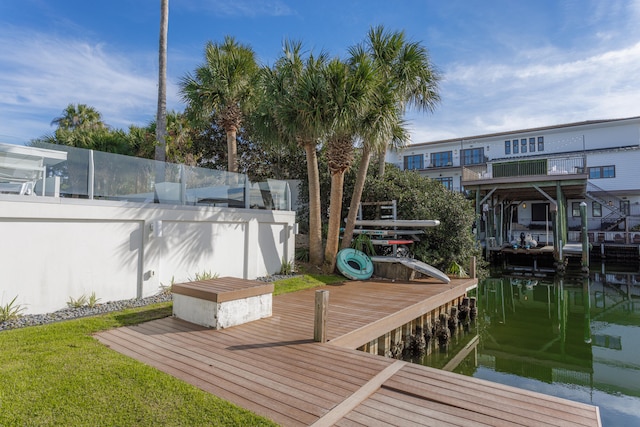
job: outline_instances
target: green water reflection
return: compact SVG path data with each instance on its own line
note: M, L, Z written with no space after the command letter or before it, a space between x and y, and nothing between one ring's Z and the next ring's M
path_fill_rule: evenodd
M543 278L529 275L509 275L498 273L480 283L477 290L478 316L468 331L456 331L447 349L439 349L434 342L431 353L415 361L429 366L453 370L462 374L599 406L603 426L640 426L640 274L637 269L632 272L623 272L602 268L586 277L568 275Z

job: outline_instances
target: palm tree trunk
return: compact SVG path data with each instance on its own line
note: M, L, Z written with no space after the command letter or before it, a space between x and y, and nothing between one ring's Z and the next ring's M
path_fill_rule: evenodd
M168 0L161 0L161 13L159 43L159 62L158 95L156 123L156 142L154 155L156 162L155 183L165 182L166 142L167 127L166 106L166 73L167 51L168 15ZM157 193L155 193L154 199L155 203L159 201Z
M331 188L330 211L328 227L328 235L325 250L324 273L331 274L334 272L336 264L336 256L338 251L339 245L340 226L342 211L342 203L344 184L344 170L331 174Z
M358 210L360 204L365 182L370 161L371 153L367 143L364 143L362 156L360 162L352 196L342 241L341 247L346 248L350 247L353 236L353 231L355 227L355 222L357 218Z
M228 172L238 173L237 150L237 130L234 126L226 131L227 146L228 166Z
M314 143L304 144L307 161L307 170L309 185L309 262L313 265L320 267L323 262L321 223L321 209L320 196L319 173L316 148Z
M386 150L384 151L379 153L378 158L378 176L381 180L384 177L386 165L386 160L385 156L386 154Z
M160 25L159 48L159 68L158 91L158 98L156 124L156 136L157 144L155 150L155 160L165 163L166 157L166 135L167 131L166 104L166 80L167 44L168 22L168 0L161 0L161 16Z

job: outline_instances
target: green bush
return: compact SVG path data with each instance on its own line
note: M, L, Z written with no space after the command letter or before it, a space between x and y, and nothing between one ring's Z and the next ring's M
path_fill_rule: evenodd
M218 278L220 276L216 273L212 273L210 270L208 271L197 272L195 275L195 280L190 277L188 277L188 281L200 281Z
M402 171L393 165L388 165L383 179L371 174L367 177L362 201L383 201L396 199L397 203L397 218L409 220L440 220L440 226L425 228L419 242L415 242L413 250L416 258L446 271L453 262L463 266L469 265L472 256L480 257L480 251L471 230L475 217L475 212L472 202L461 193L448 190L439 182L425 177L413 171Z
M307 248L296 248L295 251L295 260L297 261L304 262L308 262L309 260L309 249Z
M101 299L96 297L95 291L94 293L93 291L91 295L88 299L87 303L88 307L92 308L96 306L99 302Z
M294 267L292 263L288 261L283 257L279 274L284 275L289 275L293 273L294 271Z
M73 297L69 297L69 301L67 303L68 307L73 308L79 308L84 306L88 304L88 300L87 296L83 294L79 298L75 299Z
M376 254L374 246L371 239L369 235L363 234L359 234L353 239L351 247L370 256Z
M0 305L0 323L8 320L12 320L20 317L25 308L20 305L21 304L16 304L17 296L8 303L4 305Z

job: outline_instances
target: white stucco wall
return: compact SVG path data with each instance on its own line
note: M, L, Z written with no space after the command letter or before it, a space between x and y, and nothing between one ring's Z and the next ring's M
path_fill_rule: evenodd
M279 272L283 259L293 263L295 246L293 231L295 212L208 207L178 206L97 201L30 196L0 195L0 304L6 304L17 296L16 302L26 309L25 314L49 312L64 308L70 299L94 293L102 302L148 296L158 293L164 285L187 280L202 272L250 279Z
M173 294L173 314L180 319L203 326L218 329L222 329L242 324L263 318L272 316L272 293L266 294L222 302L214 302L185 295L177 294Z

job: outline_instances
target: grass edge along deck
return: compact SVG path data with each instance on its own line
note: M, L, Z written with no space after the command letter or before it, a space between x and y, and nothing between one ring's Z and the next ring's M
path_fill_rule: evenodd
M172 317L98 333L96 337L111 348L285 426L326 425L395 425L400 426L447 425L510 425L601 426L597 407L404 362L355 350L359 345L384 332L380 328L393 328L443 304L453 295L462 294L477 284L477 280L457 279L443 285L432 278L411 282L367 281L324 286L320 289L329 290L328 343L313 343L314 299L316 288L273 297L273 316L223 330L211 330Z

